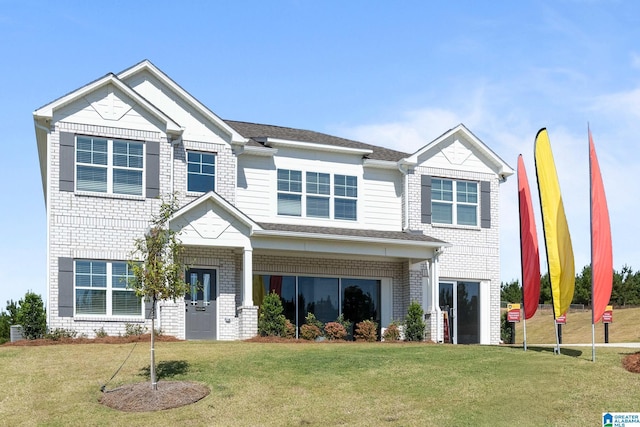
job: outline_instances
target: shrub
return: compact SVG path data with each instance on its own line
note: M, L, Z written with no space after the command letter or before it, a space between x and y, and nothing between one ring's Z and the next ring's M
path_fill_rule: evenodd
M506 311L501 314L501 339L503 343L511 344L515 344L515 337L514 330L512 327L512 323L508 321L508 312Z
M315 325L309 324L305 324L301 326L300 331L300 337L306 340L314 340L319 337L321 336L321 330Z
M343 340L346 338L347 332L343 325L337 322L328 322L324 327L324 333L325 337L329 340Z
M39 295L29 291L25 295L24 299L19 301L19 308L17 314L17 319L18 324L22 325L24 338L29 339L33 339L42 338L46 332L46 313L42 299Z
M125 326L125 337L134 336L139 336L145 334L148 328L140 324L136 324L126 323Z
M348 334L352 333L351 332L351 328L352 324L353 323L348 320L345 320L343 314L340 314L337 319L336 322L342 325L347 333Z
M264 297L259 316L258 325L258 331L261 336L277 336L281 337L285 336L286 330L286 319L283 314L283 308L279 295L274 292Z
M409 305L407 316L405 322L405 341L423 341L426 326L423 319L424 313L421 306L418 302L414 301Z
M77 334L77 332L73 330L69 329L59 328L55 328L57 329L51 330L45 335L45 338L50 339L54 341L57 341L64 338L75 338Z
M386 329L384 333L383 334L383 338L385 341L389 341L394 342L399 340L401 335L400 333L400 329L398 324L394 322L392 322Z
M108 334L104 329L104 327L99 328L101 329L94 329L94 331L96 338L104 338L108 336Z
M324 328L324 324L316 318L314 314L310 311L305 318L306 325L307 324L316 326L321 332Z
M375 342L378 336L377 333L377 323L372 320L365 320L356 324L356 329L354 335L357 341Z
M285 321L285 338L289 338L290 339L295 338L296 333L296 329L294 325L287 318Z

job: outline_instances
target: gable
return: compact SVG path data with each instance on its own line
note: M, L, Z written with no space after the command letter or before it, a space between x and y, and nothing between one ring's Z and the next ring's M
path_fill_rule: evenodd
M171 228L179 232L179 238L184 245L237 247L251 247L249 236L251 232L250 227L228 211L220 207L212 200L206 200L171 220Z
M513 174L514 170L499 157L486 145L467 129L464 125L460 125L448 131L407 158L407 163L417 166L477 173L485 173L497 176L502 180Z
M107 84L89 92L54 111L53 120L87 124L98 126L116 127L157 132L165 132L165 125L145 108L113 84Z
M467 172L474 172L492 174L497 173L491 164L481 152L467 140L459 135L454 135L418 157L418 165L427 167L436 168L459 170Z
M183 139L196 141L244 145L246 141L242 136L205 106L178 85L150 62L146 60L120 73L118 77L130 87L178 122L184 130Z

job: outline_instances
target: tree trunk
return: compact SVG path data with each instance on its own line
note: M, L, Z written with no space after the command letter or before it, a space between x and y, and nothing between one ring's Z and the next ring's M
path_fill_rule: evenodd
M155 318L156 302L156 298L153 298L153 306L151 312L151 340L150 363L150 370L151 386L152 390L157 391L157 384L155 364Z

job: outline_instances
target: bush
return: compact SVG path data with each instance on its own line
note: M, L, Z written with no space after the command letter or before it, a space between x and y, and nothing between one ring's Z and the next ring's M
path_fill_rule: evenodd
M294 325L287 318L285 321L285 338L287 338L291 339L295 338L296 333L296 329Z
M104 338L108 336L108 334L104 329L104 327L99 328L101 329L94 329L94 331L96 338Z
M352 324L353 323L348 320L345 320L343 314L340 314L337 319L336 322L342 325L347 333L347 335L351 333L351 328Z
M501 339L503 343L511 344L515 343L515 332L512 327L512 323L507 321L508 317L508 312L506 311L501 314Z
M71 329L58 328L49 331L45 336L45 338L55 341L65 338L72 338L70 339L76 338L77 332Z
M383 334L383 339L386 341L390 341L392 342L399 341L401 335L399 326L396 322L392 322L386 329L384 333Z
M324 327L324 333L325 337L329 340L343 340L346 338L347 332L343 325L337 322L328 322Z
M258 322L258 331L261 336L275 336L284 337L286 333L286 319L283 314L283 307L279 295L274 292L272 292L263 299Z
M305 324L301 326L300 331L300 337L306 340L314 340L322 335L320 330L316 325L310 324Z
M421 306L418 302L414 301L409 305L407 316L405 322L405 341L423 341L426 326L423 319L424 313Z
M19 301L19 307L16 321L22 326L24 339L35 339L42 338L46 332L46 313L42 299L39 295L29 291L25 295L24 299Z
M305 318L306 325L307 324L316 326L321 332L324 328L324 324L316 318L314 314L310 311Z
M126 323L125 326L125 337L134 336L139 336L145 334L148 328L141 324L136 324Z
M372 320L365 320L356 324L356 329L354 334L356 341L360 341L373 342L377 341L378 336L377 333L377 323Z

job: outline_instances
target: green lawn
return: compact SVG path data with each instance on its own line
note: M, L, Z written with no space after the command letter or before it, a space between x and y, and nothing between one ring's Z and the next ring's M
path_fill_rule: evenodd
M94 344L33 347L0 346L0 425L128 425L209 425L232 426L372 426L389 425L408 426L549 425L574 426L601 425L602 411L638 411L640 398L639 376L621 368L621 359L630 349L598 349L597 362L591 362L591 348L563 348L564 355L556 356L550 350L532 347L526 352L516 347L435 345L431 344L352 343L269 344L240 342L160 342L156 350L160 380L189 380L206 384L211 390L210 395L194 405L152 413L122 413L99 404L100 386L109 379L129 353L134 344ZM145 381L149 357L148 343L139 343L120 372L106 388L111 390L120 384Z

